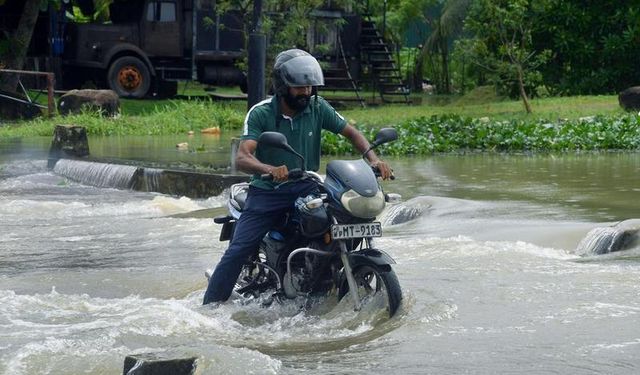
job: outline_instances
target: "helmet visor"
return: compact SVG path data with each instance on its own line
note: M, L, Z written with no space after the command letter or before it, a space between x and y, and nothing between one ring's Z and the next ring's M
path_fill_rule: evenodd
M319 86L324 86L324 81L323 74L320 66L316 59L312 56L308 55L306 56L299 56L291 59L282 64L280 68L282 78L285 84L290 87Z

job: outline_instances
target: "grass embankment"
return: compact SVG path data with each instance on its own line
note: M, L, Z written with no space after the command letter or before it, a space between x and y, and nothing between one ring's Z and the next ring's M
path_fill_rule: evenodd
M341 111L342 114L362 124L381 126L382 125L393 125L405 120L426 116L455 114L464 117L479 118L488 117L492 120L513 120L534 121L541 119L548 121L556 121L564 119L575 119L598 115L621 115L625 112L619 107L617 96L581 96L535 99L531 101L534 113L526 114L521 101L505 100L496 97L476 96L473 92L458 99L453 99L445 97L424 97L420 106L393 105L363 109L359 108L347 111Z
M618 149L635 150L640 148L640 120L637 115L624 113L619 107L616 96L592 96L537 99L532 101L534 114L525 114L521 102L496 98L490 89L480 88L462 97L421 96L422 104L413 106L399 104L361 109L341 110L342 114L369 137L381 126L394 126L400 132L400 140L385 147L384 152L398 155L469 150L494 151L556 151ZM89 135L147 135L180 134L217 126L223 131L239 132L246 110L246 101L218 103L202 98L198 100L150 100L140 101L122 100L120 117L113 119L103 118L93 113L47 119L39 119L0 127L0 137L50 136L56 124L76 124L85 126ZM323 152L328 153L342 153L351 151L351 147L344 139L327 134L324 138Z
M202 129L216 126L224 131L240 127L244 118L244 114L238 110L225 105L215 105L208 101L156 101L143 107L137 101L123 101L121 115L115 118L103 118L98 113L90 112L63 117L45 118L40 118L30 121L0 127L0 137L45 136L53 135L53 129L56 125L67 124L80 125L85 127L89 135L155 135L184 134L190 131L198 131ZM134 114L130 116L131 107L135 108Z

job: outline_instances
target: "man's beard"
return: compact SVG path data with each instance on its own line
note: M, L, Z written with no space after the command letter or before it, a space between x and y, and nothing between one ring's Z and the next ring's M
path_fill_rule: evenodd
M293 96L291 93L286 93L284 96L285 103L292 109L297 112L304 110L309 104L311 96L302 94Z

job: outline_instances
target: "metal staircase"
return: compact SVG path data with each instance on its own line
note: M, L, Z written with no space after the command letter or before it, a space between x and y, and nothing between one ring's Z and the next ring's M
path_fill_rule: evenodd
M395 63L391 50L376 26L371 20L363 19L361 27L360 41L361 57L363 65L367 70L365 73L371 81L374 90L378 91L382 102L387 103L402 103L411 104L410 92L403 82L399 67Z
M338 34L337 39L337 44L336 54L329 61L325 60L330 66L323 69L325 84L321 89L322 92L332 91L335 95L323 95L324 98L333 104L340 102L349 101L353 102L356 101L365 109L366 103L364 99L360 94L360 87L351 74L351 69L349 65L348 60L345 55L340 36ZM340 93L339 96L335 94Z

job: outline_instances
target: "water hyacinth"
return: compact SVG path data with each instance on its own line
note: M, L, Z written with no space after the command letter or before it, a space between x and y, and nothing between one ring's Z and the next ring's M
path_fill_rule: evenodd
M397 141L380 147L380 153L388 155L420 155L444 152L469 151L518 152L556 152L590 150L636 150L640 148L640 116L633 114L627 114L618 116L596 116L570 120L561 120L553 122L541 119L528 121L520 120L491 121L485 118L477 119L455 115L448 115L425 117L404 121L394 126L398 132L399 137ZM323 153L328 154L342 154L353 152L350 143L343 138L330 134L325 134L323 140ZM361 129L368 139L373 139L376 129L370 128Z

